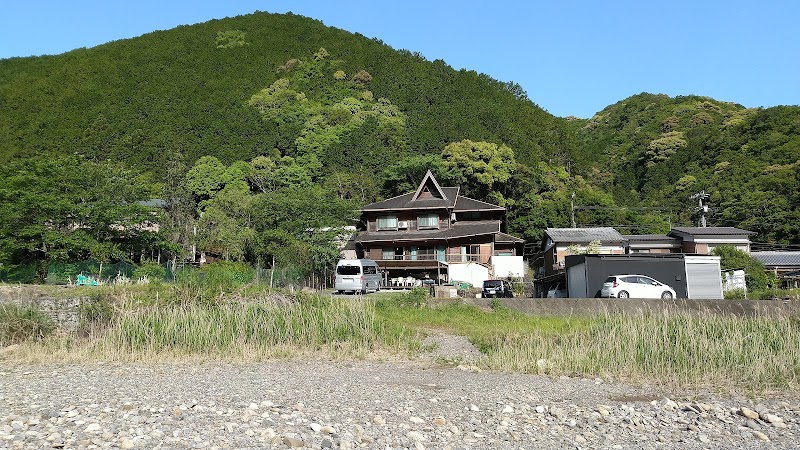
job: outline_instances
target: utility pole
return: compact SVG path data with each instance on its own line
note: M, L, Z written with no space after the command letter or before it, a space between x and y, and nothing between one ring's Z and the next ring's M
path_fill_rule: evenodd
M708 203L711 195L702 190L700 192L695 194L689 197L692 199L697 199L699 205L696 211L701 213L700 227L707 227L706 216L709 210Z
M575 215L575 208L574 204L575 192L573 191L571 195L571 222L572 228L576 228Z

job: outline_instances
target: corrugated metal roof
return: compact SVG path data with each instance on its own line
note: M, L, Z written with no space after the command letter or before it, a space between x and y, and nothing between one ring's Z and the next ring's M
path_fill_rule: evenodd
M547 228L546 232L554 242L563 243L588 243L597 240L601 242L623 242L625 239L618 231L611 227L598 227L594 228Z
M671 231L674 231L697 236L698 235L753 235L757 233L733 227L673 227Z
M767 251L763 252L751 252L750 254L766 266L773 267L779 267L796 266L800 267L800 252L788 251L784 252L776 251Z

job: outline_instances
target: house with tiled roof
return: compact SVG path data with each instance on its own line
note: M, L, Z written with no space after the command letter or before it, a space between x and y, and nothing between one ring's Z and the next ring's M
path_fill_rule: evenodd
M618 231L611 227L596 227L594 228L547 228L542 239L540 255L542 259L539 263L537 273L546 277L559 272L563 272L565 257L574 251L581 252L586 251L591 243L596 242L600 245L592 250L600 254L624 254L624 238Z
M726 246L731 246L750 254L750 236L755 235L754 232L733 227L673 227L667 235L681 240L681 253L696 254L710 254L715 247Z
M800 288L800 251L760 251L758 252L751 252L751 256L761 262L766 270L775 274L781 281L782 287L788 289Z
M431 279L435 282L466 281L478 286L483 280L492 278L521 277L525 274L522 253L524 240L506 233L505 224L506 211L503 207L463 196L458 187L442 187L429 170L415 191L362 207L362 230L355 239L360 257L375 260L385 272L387 285L391 285L402 279L424 280Z
M590 252L597 254L676 254L709 255L714 248L721 246L731 246L746 252L750 252L750 236L756 234L750 231L731 227L674 227L666 234L621 235L612 227L599 227L595 228L548 228L544 233L539 252L533 257L534 279L536 295L543 296L552 287L565 283L565 260L567 255L585 253L591 242L599 243Z
M663 254L672 253L681 253L682 244L682 240L677 237L660 234L641 234L637 235L624 235L626 242L627 253L635 254L636 253L659 253Z

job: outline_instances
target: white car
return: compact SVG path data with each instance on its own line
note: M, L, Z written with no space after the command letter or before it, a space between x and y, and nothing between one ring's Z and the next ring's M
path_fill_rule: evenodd
M676 297L675 291L669 286L649 277L641 275L614 275L608 277L604 283L601 292L601 297L632 298L653 298L672 299Z

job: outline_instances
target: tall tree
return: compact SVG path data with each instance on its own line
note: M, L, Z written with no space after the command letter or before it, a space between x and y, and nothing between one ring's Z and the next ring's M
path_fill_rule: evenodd
M465 194L479 199L492 201L502 204L504 199L498 188L510 179L516 166L514 152L509 146L486 142L474 142L470 140L463 140L446 145L442 153L443 165L448 174L465 190Z
M69 157L32 159L11 162L0 169L0 261L11 264L35 261L39 263L36 282L43 282L47 275L49 263L56 260L82 260L92 257L101 261L130 260L148 247L164 243L152 225L160 220L155 210L144 203L151 195L152 185L144 178L118 164L108 162L96 163L75 155Z

